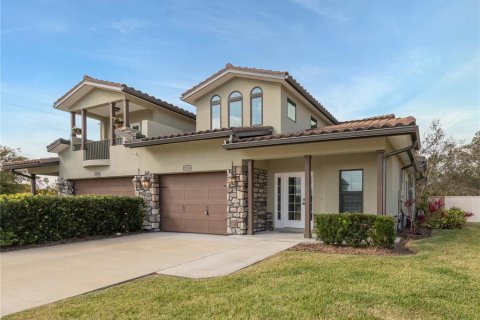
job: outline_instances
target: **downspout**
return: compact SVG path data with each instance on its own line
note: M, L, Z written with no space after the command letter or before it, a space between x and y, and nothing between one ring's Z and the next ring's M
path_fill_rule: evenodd
M393 151L388 153L385 153L384 157L383 166L383 177L384 181L383 182L384 188L383 215L386 215L387 194L386 189L386 173L387 159L392 156L400 154L404 152L408 152L409 155L411 160L411 164L402 168L402 172L403 171L405 167L414 166L418 171L418 167L416 165L414 156L412 151L416 148L418 144L418 140L415 140L410 146L396 150Z

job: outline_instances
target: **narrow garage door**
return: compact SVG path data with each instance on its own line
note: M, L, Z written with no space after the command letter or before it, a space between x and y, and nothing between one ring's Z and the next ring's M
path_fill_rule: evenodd
M226 172L210 172L208 173L198 173L171 175L164 175L160 177L161 209L161 217L162 229L166 231L187 232L217 234L226 234L227 225L226 220L227 195L226 190Z
M133 177L122 177L118 178L109 178L89 179L75 180L74 185L75 195L82 195L89 194L104 195L127 196L133 196L135 195L132 181Z

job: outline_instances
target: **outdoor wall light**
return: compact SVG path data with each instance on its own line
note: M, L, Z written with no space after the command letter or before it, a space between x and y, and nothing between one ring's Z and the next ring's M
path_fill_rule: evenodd
M236 179L235 168L233 162L232 163L232 167L229 171L228 169L227 177L227 181L229 185L236 185Z
M144 189L149 189L151 185L151 181L150 174L147 170L143 176L142 176L141 180L141 184Z
M233 171L234 170L228 170L227 180L228 180L229 185L235 185L236 183L236 177Z

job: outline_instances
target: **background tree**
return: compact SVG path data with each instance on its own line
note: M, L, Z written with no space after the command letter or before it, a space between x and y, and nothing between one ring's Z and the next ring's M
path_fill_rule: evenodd
M446 195L455 196L471 196L480 195L480 131L475 134L471 142L466 144L447 137L438 120L434 120L431 124L425 136L420 153L427 158L426 179L419 183L418 194L420 198L424 196L442 196Z
M0 171L0 194L9 194L25 192L29 192L29 186L24 183L25 178L17 175L9 171ZM5 146L0 146L0 165L3 165L4 162L25 160L28 158L19 155L20 149L15 149Z
M4 194L25 193L30 192L30 180L24 177L17 175L10 171L0 171L0 194ZM57 187L55 183L52 183L49 178L42 176L37 176L35 181L37 188L37 194L42 194L57 195ZM5 146L0 146L0 166L5 162L26 160L26 157L19 155L21 149L17 148L16 149Z

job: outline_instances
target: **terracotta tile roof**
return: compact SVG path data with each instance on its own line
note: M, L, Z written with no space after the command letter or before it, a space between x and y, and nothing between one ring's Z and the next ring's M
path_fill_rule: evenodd
M151 102L171 111L181 114L193 119L196 119L196 115L193 113L155 97L122 83L107 81L94 78L87 75L84 75L83 79L58 99L55 101L54 106L74 91L84 82L90 82L103 85L107 85L116 87L123 92L130 94L144 100Z
M221 74L228 70L251 72L264 74L269 75L282 77L310 102L325 115L328 119L334 123L338 123L338 120L319 102L298 82L286 71L277 71L265 69L246 67L235 66L229 63L227 63L225 67L216 72L207 78L186 91L182 93L181 98L184 99L186 95L187 95L209 82L214 79Z
M49 158L46 158L32 159L17 161L6 162L2 164L2 170L9 170L27 168L39 167L51 165L59 164L60 160L58 157L53 157Z
M231 63L227 63L224 68L221 69L210 76L204 80L195 85L181 94L182 98L191 92L196 90L197 89L215 78L224 72L228 70L236 70L250 72L254 72L267 74L280 76L284 76L288 75L288 72L277 71L264 69L252 68L233 66Z
M145 138L133 140L125 143L125 146L132 146L161 144L167 141L174 141L179 142L210 139L224 137L229 137L230 135L241 136L250 136L271 134L274 128L270 126L254 126L252 127L235 127L206 130L187 132L177 134Z
M269 140L318 135L334 133L338 133L355 131L359 131L407 126L414 126L416 123L416 119L411 116L401 118L397 118L392 114L362 119L342 122L336 125L326 126L314 129L310 129L303 131L281 134L252 137L233 140L233 142L241 142L254 141Z

